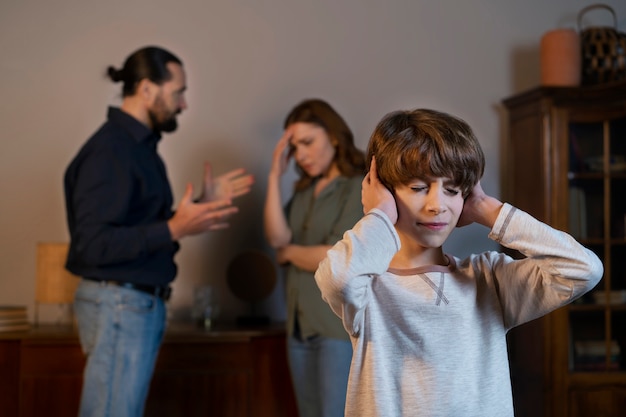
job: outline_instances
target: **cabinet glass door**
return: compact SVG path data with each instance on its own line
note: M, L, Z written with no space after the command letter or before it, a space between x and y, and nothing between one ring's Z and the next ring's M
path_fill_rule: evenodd
M576 372L593 372L626 371L626 268L626 117L617 117L596 122L574 122L569 124L569 215L568 224L570 233L584 245L595 252L603 262L605 270L603 279L596 288L572 305L569 309L570 353L570 370Z

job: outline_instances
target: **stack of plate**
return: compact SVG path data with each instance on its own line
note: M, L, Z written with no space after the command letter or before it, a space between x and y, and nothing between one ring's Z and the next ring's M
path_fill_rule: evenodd
M27 306L0 306L0 332L9 332L26 331L30 329L30 323L28 322L27 311Z

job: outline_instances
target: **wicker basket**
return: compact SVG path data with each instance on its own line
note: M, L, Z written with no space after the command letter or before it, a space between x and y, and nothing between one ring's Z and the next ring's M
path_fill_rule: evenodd
M593 4L580 10L578 17L578 26L581 38L582 84L587 85L607 83L626 79L626 34L617 31L617 18L613 9L605 4ZM599 8L605 9L612 14L614 23L613 27L590 27L583 29L582 18L590 10Z

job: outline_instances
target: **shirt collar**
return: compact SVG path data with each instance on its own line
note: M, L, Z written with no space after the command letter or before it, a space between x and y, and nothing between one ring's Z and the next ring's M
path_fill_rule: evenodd
M139 143L143 142L156 144L161 139L161 135L156 133L138 120L129 114L116 107L108 107L108 120L122 127Z
M340 175L331 180L324 188L317 197L318 197L327 193L330 193L342 184L348 181L348 177L345 176L340 174ZM314 179L312 188L310 187L313 191L315 187L315 184L319 181L320 177Z

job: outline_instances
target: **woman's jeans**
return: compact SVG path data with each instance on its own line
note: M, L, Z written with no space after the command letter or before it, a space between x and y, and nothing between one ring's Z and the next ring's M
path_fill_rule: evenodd
M74 305L76 314L81 345L87 356L81 399L79 417L142 417L155 362L164 333L166 314L164 301L157 297L134 290L83 279L76 292Z
M299 411L299 417L340 417L344 416L348 377L352 355L352 344L348 341L316 336L305 340L294 337L288 337L288 352L290 369Z

